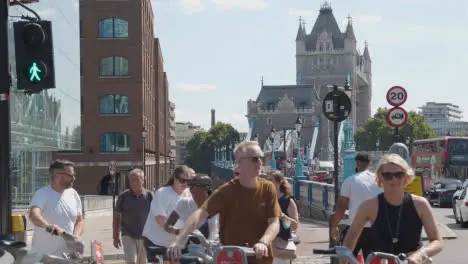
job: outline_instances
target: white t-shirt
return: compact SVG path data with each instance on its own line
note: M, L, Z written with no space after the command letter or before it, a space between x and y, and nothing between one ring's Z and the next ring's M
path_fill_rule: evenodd
M159 225L156 220L156 216L163 216L167 218L174 210L179 200L183 197L191 197L191 194L188 188L181 195L177 194L171 186L165 186L157 190L154 195L151 204L150 211L143 230L143 236L147 237L151 241L156 245L168 247L176 240L176 236L165 231L164 228ZM182 228L184 224L180 221L176 221L178 222L173 226L176 228Z
M73 235L74 228L76 221L76 217L82 215L82 207L81 200L76 190L72 188L67 189L62 193L57 192L50 186L45 186L37 191L32 198L31 207L36 207L40 208L42 217L50 224L54 224L58 226L68 233ZM68 252L65 242L62 237L49 234L43 228L35 226L32 241L31 252L37 252L45 254L50 254L59 255Z
M362 172L355 174L344 181L341 187L341 196L349 198L349 205L348 210L349 218L344 222L348 225L352 224L357 211L363 202L380 194L383 190L376 184L376 178L375 174L367 170ZM367 223L365 227L370 227L370 223Z
M195 201L190 197L185 197L180 199L174 211L179 215L179 220L185 223L188 219L198 208L198 207ZM208 222L209 231L209 235L208 239L212 241L219 239L219 235L218 216L216 215L207 220ZM202 222L200 226L204 224L206 222Z

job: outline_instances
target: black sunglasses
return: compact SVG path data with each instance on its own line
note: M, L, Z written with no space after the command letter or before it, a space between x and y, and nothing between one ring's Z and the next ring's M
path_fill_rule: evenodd
M190 180L190 179L181 178L177 178L178 181L182 184L188 183Z
M382 176L384 180L389 181L393 179L393 178L400 179L406 176L406 172L402 171L398 171L400 172L382 172Z

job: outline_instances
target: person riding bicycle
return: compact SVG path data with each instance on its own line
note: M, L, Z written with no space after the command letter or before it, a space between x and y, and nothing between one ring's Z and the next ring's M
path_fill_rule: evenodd
M35 252L44 254L61 255L69 251L65 242L61 236L55 236L46 231L46 227L55 230L52 232L61 235L65 232L74 235L78 241L84 231L84 220L82 214L82 203L79 195L73 187L76 176L74 169L74 163L67 160L56 160L49 166L49 172L51 179L51 184L41 188L33 195L30 207L29 218L34 225L34 231L31 246L31 252Z
M370 162L370 158L368 154L360 153L355 156L356 169L357 173L346 179L342 184L340 193L340 197L332 223L330 231L333 239L337 242L344 238L350 227L353 221L358 209L363 202L378 195L383 190L376 184L376 176L368 169ZM374 244L374 238L372 232L370 223L366 223L355 246L353 254L357 257L360 250L365 259L372 251ZM338 227L344 216L347 209L349 218L344 221L346 226L343 230L340 239L339 228Z
M247 258L249 263L272 264L272 258L268 248L279 232L279 218L282 214L279 204L275 187L270 181L259 178L263 164L263 153L257 141L244 141L235 148L234 153L238 166L239 176L219 187L195 213L190 216L174 243L168 248L168 255L175 260L181 256L181 250L185 247L188 236L202 222L210 216L219 214L220 228L220 242L224 245L250 246L254 249L256 256Z
M147 253L148 262L156 262L149 247L157 245L166 247L170 245L175 241L176 237L175 235L167 232L164 228L164 226L170 213L174 210L179 200L185 197L190 197L191 195L188 189L188 183L193 176L193 170L186 166L177 166L174 170L172 178L162 187L157 190L154 195L150 206L150 210L144 226L142 235L145 237L145 246Z
M425 198L408 193L404 191L404 187L414 179L414 173L406 161L397 154L390 154L382 157L381 161L376 173L377 184L383 188L383 193L362 203L357 212L353 222L343 242L343 246L353 250L362 231L367 222L371 222L372 230L374 237L374 251L382 252L397 255L403 253L407 255L409 264L422 264L442 250L443 244L431 207ZM429 242L425 247L422 243L421 238L422 226L425 229ZM341 264L348 263L344 259Z
M208 175L202 174L198 174L193 178L192 178L188 184L192 197L187 197L181 198L177 204L175 209L168 218L164 227L167 232L175 234L178 234L180 230L173 227L179 220L186 222L191 215L202 205L211 193L211 179ZM207 239L213 241L219 238L218 234L219 230L218 224L216 215L208 219L203 223L202 223L198 229Z

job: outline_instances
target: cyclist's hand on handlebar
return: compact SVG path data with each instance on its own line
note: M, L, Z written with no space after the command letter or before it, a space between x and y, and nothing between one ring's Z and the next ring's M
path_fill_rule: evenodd
M423 254L419 251L416 251L407 258L408 264L423 264L425 260L425 258Z
M56 225L49 225L46 227L46 231L50 233L50 234L57 235L63 235L64 231L63 229Z
M263 243L256 243L253 247L257 259L258 259L269 256L268 255L268 246Z
M182 245L180 245L176 242L172 243L167 249L167 253L168 257L172 260L176 260L180 258L182 254L182 249L185 247Z

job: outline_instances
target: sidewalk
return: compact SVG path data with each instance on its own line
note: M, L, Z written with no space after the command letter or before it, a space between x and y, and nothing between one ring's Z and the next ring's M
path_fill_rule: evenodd
M104 216L90 217L85 220L85 231L83 237L83 242L87 245L85 251L85 255L90 255L90 243L92 239L102 242L106 263L107 264L118 264L122 263L123 253L122 249L115 249L112 240L112 217L110 216ZM301 240L301 243L298 248L298 259L293 263L302 264L329 264L329 258L324 258L320 256L314 256L312 253L313 248L319 248L324 249L328 248L328 228L324 228L307 221L303 221L299 229L298 234Z

